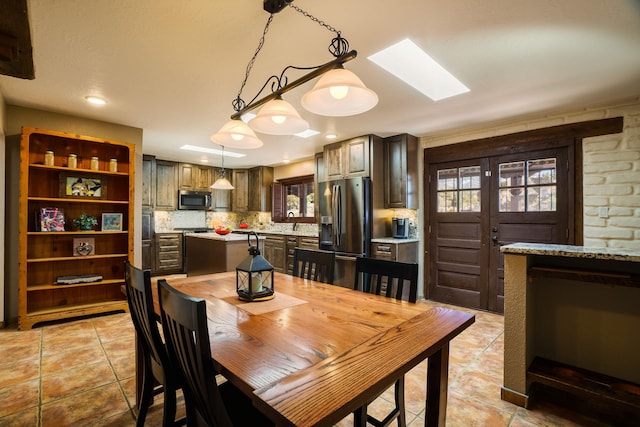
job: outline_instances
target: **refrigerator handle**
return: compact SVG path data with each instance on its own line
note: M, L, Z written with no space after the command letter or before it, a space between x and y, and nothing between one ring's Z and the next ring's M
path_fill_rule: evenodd
M340 247L341 243L342 224L341 195L341 189L340 185L335 184L337 185L333 185L332 194L332 212L334 216L335 225L335 229L333 233L333 243L334 247Z

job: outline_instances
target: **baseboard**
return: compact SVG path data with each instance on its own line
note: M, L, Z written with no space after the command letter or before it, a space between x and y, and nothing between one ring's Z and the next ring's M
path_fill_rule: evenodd
M512 390L504 387L501 388L501 399L508 402L527 409L529 402L529 396Z

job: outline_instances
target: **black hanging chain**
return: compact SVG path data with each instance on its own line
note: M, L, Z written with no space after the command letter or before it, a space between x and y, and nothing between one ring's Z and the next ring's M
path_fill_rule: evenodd
M288 3L287 7L288 6L292 8L306 17L333 32L337 35L331 42L328 49L331 54L336 58L341 56L345 54L349 51L349 44L347 40L341 36L341 32L332 26L328 24L300 8L292 3Z
M290 2L287 5L308 18L336 34L336 37L332 39L328 49L333 56L337 58L349 52L349 44L347 40L341 36L341 32L335 28L298 7ZM241 96L256 59L264 44L266 35L275 14L271 13L268 19L257 47L252 58L247 65L244 78L236 97L232 102L233 111L239 112L247 106ZM286 86L287 79L284 73L290 68L303 70L304 69L315 69L320 66L310 67L300 67L288 66L283 71L280 76L272 76L249 104L251 105L268 84L271 79L276 79L276 87L272 82L272 90L279 89L283 86L283 80Z
M264 44L265 38L274 15L270 14L264 29L258 45L253 56L247 65L244 79L241 85L236 98L232 103L233 108L237 112L241 110L245 107L245 102L242 100L241 95L249 76L256 59Z

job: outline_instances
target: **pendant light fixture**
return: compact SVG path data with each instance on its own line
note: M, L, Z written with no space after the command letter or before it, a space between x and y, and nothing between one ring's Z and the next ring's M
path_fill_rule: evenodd
M269 101L262 107L254 118L249 121L248 125L257 132L275 135L284 135L300 133L309 129L309 123L302 118L291 104L279 97Z
M215 134L211 135L211 140L215 143L222 146L226 146L234 148L247 149L254 149L263 146L263 142L256 136L254 132L246 123L239 119L231 119Z
M287 135L302 132L309 128L308 122L302 118L292 105L281 98L283 94L317 77L323 76L311 91L302 98L302 104L305 109L316 114L331 116L346 116L358 114L368 111L377 104L378 98L375 92L367 88L354 73L343 68L343 64L355 58L357 54L356 50L349 51L349 43L338 30L292 4L293 0L263 0L263 8L270 14L256 50L246 68L245 76L237 95L232 104L235 112L219 132L211 136L211 140L217 143L238 148L257 148L263 145L254 132L276 135ZM270 76L253 99L246 105L241 96L254 63L264 43L266 34L275 14L279 12L287 6L336 34L329 46L328 51L334 56L333 60L319 66L305 67L287 66L280 74ZM286 72L292 69L309 71L305 75L289 83ZM249 121L248 126L241 121L242 115L262 106L256 117ZM258 99L269 85L272 93Z
M210 188L218 190L233 190L234 188L230 182L225 176L226 172L224 166L224 146L221 146L222 150L222 166L220 176L214 183Z
M358 77L352 72L341 67L330 70L321 77L312 90L307 93L302 97L301 102L302 106L307 110L313 113L326 116L348 116L362 113L367 111L374 107L378 101L378 97L376 93L366 87Z

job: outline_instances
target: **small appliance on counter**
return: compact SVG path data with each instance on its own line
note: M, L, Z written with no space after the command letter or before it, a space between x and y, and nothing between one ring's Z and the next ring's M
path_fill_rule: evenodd
M408 218L398 218L394 217L392 220L392 237L399 239L407 239L408 237L409 226L409 222Z

